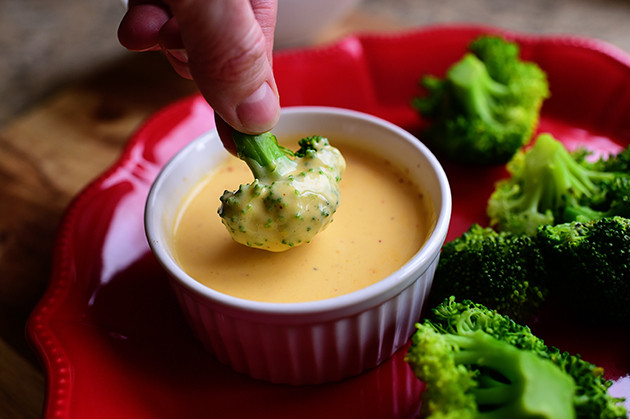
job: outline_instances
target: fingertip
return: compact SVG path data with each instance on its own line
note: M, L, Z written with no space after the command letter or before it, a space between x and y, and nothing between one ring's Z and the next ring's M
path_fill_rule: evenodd
M146 51L158 48L159 34L162 27L167 23L170 18L168 11L164 8L154 4L140 4L131 6L123 17L119 26L117 34L120 44L129 50L134 51Z
M158 37L158 41L162 49L166 50L173 49L177 49L179 50L184 49L183 40L182 42L178 21L173 17L166 22L162 26L159 31Z
M186 50L163 50L165 56L177 74L186 79L192 80L192 77L186 56Z
M228 124L215 112L214 116L216 128L220 138L226 150L230 153L236 156L237 154L236 147L232 136L235 131L235 129Z
M258 134L263 132L270 131L277 122L280 114L279 98L268 82L265 82L237 106L236 113L244 132L252 134Z
M183 45L181 38L178 24L175 18L170 18L162 27L159 32L158 39L159 44L169 62L178 74L183 77L191 80L192 78L188 62L188 55Z

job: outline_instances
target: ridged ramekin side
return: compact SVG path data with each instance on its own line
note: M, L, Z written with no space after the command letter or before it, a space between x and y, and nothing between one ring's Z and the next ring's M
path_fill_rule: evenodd
M260 380L293 385L315 384L336 381L359 374L380 364L389 358L408 341L420 316L423 304L428 293L437 262L437 258L429 264L420 277L396 295L383 302L356 314L322 322L310 321L302 323L293 321L283 325L275 321L266 322L267 315L233 315L210 305L201 297L174 281L173 286L188 321L195 334L206 348L221 362L230 366L235 370Z

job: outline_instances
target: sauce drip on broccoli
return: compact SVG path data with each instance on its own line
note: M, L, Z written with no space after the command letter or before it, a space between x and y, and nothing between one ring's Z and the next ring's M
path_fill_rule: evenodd
M331 222L340 202L339 183L345 167L345 161L339 150L331 146L326 138L316 135L299 140L300 149L295 153L279 145L274 134L249 135L236 133L234 137L239 158L247 163L255 178L252 183L240 185L236 191L225 191L221 198L221 204L218 213L234 240L248 246L276 252L283 251L308 242Z

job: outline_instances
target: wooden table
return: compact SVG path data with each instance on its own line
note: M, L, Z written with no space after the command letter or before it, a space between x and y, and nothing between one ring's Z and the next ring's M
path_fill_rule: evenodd
M42 416L45 394L45 378L36 355L25 338L25 324L31 311L46 289L51 272L52 254L56 232L63 214L73 197L114 162L130 136L146 117L165 105L196 92L194 84L177 76L159 53L131 54L106 68L62 88L51 96L8 124L0 133L0 418L38 418ZM350 32L367 30L378 26L380 31L401 28L397 23L381 20L367 15L355 14L323 35L316 43L329 42Z

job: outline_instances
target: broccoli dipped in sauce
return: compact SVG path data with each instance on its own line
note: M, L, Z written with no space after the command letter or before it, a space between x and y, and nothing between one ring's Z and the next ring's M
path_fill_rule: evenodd
M607 171L608 167L614 167L615 156L608 164L587 162L582 151L569 152L564 145L550 134L544 133L539 135L531 148L519 150L506 166L510 177L498 181L488 201L487 210L491 226L497 230L534 235L539 225L552 225L576 220L585 221L617 215L630 215L630 173Z
M467 300L458 301L451 296L434 308L418 327L405 358L418 378L426 384L421 409L426 418L602 418L624 418L627 414L621 399L613 397L607 392L611 382L603 378L603 369L579 357L547 345L527 327L483 305Z
M439 153L452 160L468 164L485 165L506 163L520 147L529 142L539 119L540 110L543 102L549 95L546 73L535 63L521 60L519 45L497 36L483 35L469 44L469 51L457 62L450 67L443 78L430 75L424 75L420 82L427 91L425 96L415 98L412 104L430 124L423 134Z
M299 141L300 149L295 153L279 145L276 136L270 133L255 135L235 133L234 138L238 156L247 163L255 178L250 184L240 185L236 191L224 191L218 213L234 240L248 246L276 252L283 251L308 242L330 224L340 202L339 182L345 169L345 160L338 149L330 145L328 139L320 136L305 137Z

